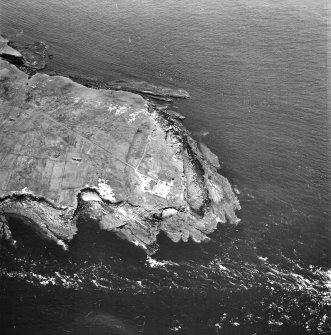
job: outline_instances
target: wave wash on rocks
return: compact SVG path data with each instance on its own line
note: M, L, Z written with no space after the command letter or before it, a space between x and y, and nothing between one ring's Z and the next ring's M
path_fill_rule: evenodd
M76 83L69 78L38 73L30 77L6 60L0 60L0 237L14 243L11 236L9 220L12 216L19 216L42 237L55 242L66 249L77 232L77 221L81 218L88 218L83 222L114 233L151 253L157 249L157 236L162 230L173 242L193 240L197 242L210 240L207 235L213 232L220 222L234 224L238 222L235 212L240 206L228 180L217 172L218 158L208 150L200 151L197 144L179 121L164 110L153 105L139 95L128 92L89 88Z

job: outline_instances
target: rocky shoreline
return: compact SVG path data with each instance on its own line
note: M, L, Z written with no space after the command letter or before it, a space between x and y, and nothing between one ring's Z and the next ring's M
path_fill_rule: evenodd
M2 145L0 149L0 238L15 245L15 236L11 236L10 224L12 217L19 217L42 237L68 249L70 242L79 232L78 223L84 217L86 223L97 229L109 231L151 253L157 251L157 236L162 231L174 242L192 240L196 242L209 241L208 235L217 229L219 223L235 224L239 221L235 212L240 206L228 180L218 173L219 163L217 157L205 146L196 142L180 121L184 118L181 114L151 102L145 97L168 99L190 97L186 91L169 89L142 82L126 82L106 83L96 88L96 83L82 85L64 76L53 76L29 72L38 68L30 66L21 50L17 51L8 45L8 40L2 39L0 43L0 104L0 141ZM23 70L17 63L21 53ZM39 53L39 56L46 57L46 53ZM39 57L37 64L43 64Z

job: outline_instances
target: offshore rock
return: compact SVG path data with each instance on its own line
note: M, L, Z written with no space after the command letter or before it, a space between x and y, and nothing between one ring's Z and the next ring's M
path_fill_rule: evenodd
M216 229L219 222L237 223L236 211L240 206L228 180L217 173L216 169L201 152L189 133L177 119L165 116L163 112L155 108L139 95L127 92L88 88L62 76L50 76L38 73L29 78L27 74L5 60L0 60L0 199L1 234L4 239L10 239L10 220L12 216L20 217L43 238L55 242L66 249L77 232L77 222L88 222L100 229L110 231L144 249L148 252L154 252L158 235L162 230L175 242L191 239L197 242L209 240L208 235ZM90 219L80 221L81 217Z
M44 69L46 66L47 53L48 47L46 43L42 42L36 42L29 44L20 43L16 42L9 42L10 46L19 51L22 56L22 61L24 66L29 69L38 70Z
M0 35L0 57L7 60L16 65L25 72L30 73L36 72L36 70L40 70L46 68L46 62L48 46L43 42L36 42L28 44L10 41Z

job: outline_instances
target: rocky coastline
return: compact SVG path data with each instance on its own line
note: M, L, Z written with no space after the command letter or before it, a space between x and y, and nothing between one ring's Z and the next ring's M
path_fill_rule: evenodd
M15 245L15 236L11 235L10 223L12 217L18 217L44 239L54 242L67 251L71 242L79 232L78 224L83 217L85 223L96 229L109 231L151 253L157 250L157 235L162 232L175 242L192 240L196 242L209 241L208 235L215 231L219 223L237 224L236 210L241 208L228 180L217 172L220 167L217 157L204 145L196 142L181 122L185 117L165 106L158 105L155 100L171 101L176 98L188 98L190 94L180 89L175 90L142 82L127 81L103 83L40 73L36 70L46 67L47 46L39 44L15 49L2 37L0 43L0 160L0 240Z

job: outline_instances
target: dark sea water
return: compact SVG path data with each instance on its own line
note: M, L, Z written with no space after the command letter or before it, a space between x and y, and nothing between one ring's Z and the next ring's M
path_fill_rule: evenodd
M26 247L17 251L1 250L0 295L0 334L9 334L281 334L330 334L331 277L330 162L330 116L328 108L327 28L327 1L301 0L189 0L99 0L95 1L79 0L0 0L0 31L14 41L46 41L53 56L47 69L65 73L75 73L100 79L138 79L161 85L184 88L191 94L192 99L175 102L175 108L187 117L185 124L196 140L205 142L219 157L222 163L221 171L238 190L242 209L238 214L242 221L238 227L220 227L212 236L212 242L200 245L192 243L173 244L163 236L159 237L160 251L151 258L108 233L92 236L82 236L73 242L69 254L63 254L45 245L20 224L14 233Z

